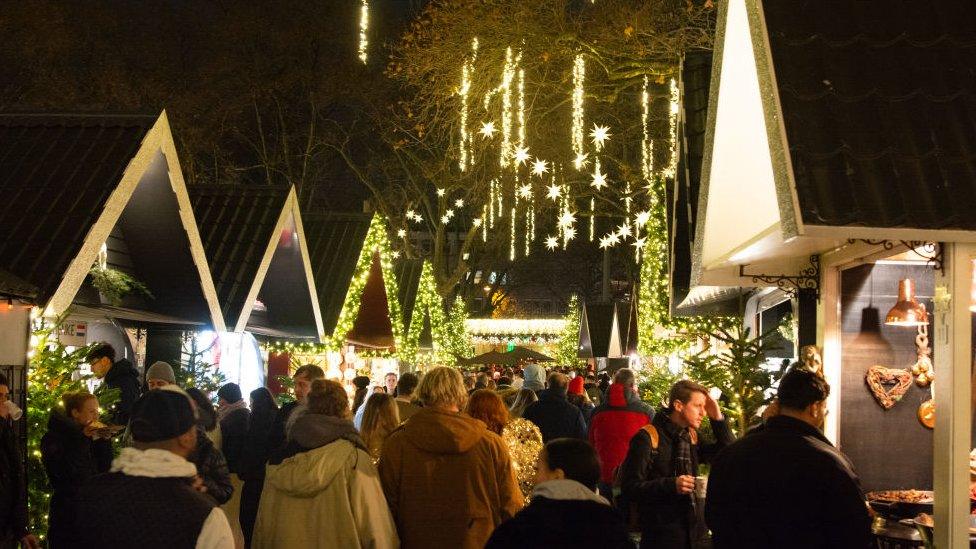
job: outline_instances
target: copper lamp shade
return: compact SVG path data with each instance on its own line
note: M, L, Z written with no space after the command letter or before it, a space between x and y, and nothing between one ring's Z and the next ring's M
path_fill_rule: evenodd
M928 324L928 315L924 305L918 302L915 297L915 282L911 279L902 279L899 283L899 296L897 302L886 315L885 324L895 326L916 327Z

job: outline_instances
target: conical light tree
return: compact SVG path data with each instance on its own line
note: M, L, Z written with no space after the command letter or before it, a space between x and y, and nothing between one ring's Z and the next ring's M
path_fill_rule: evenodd
M445 332L445 352L456 360L467 357L471 354L473 350L465 324L468 317L468 311L463 299L457 297L448 314Z
M580 324L580 307L578 297L574 293L570 299L568 305L568 311L564 318L566 324L558 340L554 357L561 365L575 365L578 361L579 334Z

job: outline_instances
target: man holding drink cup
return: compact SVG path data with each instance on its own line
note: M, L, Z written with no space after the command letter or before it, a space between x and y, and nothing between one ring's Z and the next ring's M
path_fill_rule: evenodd
M641 532L641 548L683 548L708 547L709 537L703 514L706 477L696 476L699 465L707 462L723 448L735 440L716 401L705 387L689 380L681 380L671 387L668 408L655 415L652 424L641 429L631 440L627 456L620 468L619 475L622 498L627 505L636 508ZM697 433L706 414L709 418L717 441L712 444L699 444Z

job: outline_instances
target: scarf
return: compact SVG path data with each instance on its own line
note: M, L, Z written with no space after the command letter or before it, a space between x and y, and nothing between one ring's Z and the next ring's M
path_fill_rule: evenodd
M193 477L197 475L197 469L194 464L179 456L169 451L158 449L139 450L131 447L122 448L120 455L112 463L111 472L120 472L129 476L156 478L179 477Z
M221 422L232 412L243 409L247 410L247 403L242 399L234 403L230 403L220 404L217 409L218 422Z

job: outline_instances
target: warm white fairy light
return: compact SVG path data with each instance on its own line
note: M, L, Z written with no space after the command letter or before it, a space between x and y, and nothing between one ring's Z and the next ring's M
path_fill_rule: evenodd
M493 178L490 183L488 202L486 205L488 216L488 227L494 228L495 206L497 199L496 195L497 193L497 181Z
M545 241L545 245L548 250L555 250L558 245L558 241L557 237L553 236L548 236Z
M594 124L593 128L590 133L590 136L597 152L601 151L606 141L608 141L611 136L609 132L609 127L600 125Z
M516 257L516 208L517 207L513 207L511 212L510 231L510 260L514 261ZM518 202L516 198L516 206Z
M493 137L497 129L493 121L489 121L487 122L483 122L481 128L479 132L484 138L489 139Z
M582 166L580 158L584 153L584 95L585 73L585 62L582 54L577 54L574 59L573 78L572 111L572 124L571 139L572 149L576 156L576 167L578 171Z
M641 96L642 116L642 139L641 144L642 166L642 175L645 181L650 181L653 173L653 142L649 136L649 116L650 112L649 105L650 98L648 90L648 78L645 74L643 84Z
M589 239L591 242L594 241L595 235L595 199L591 197L590 204L590 214L589 221L590 219L589 234Z
M554 200L558 200L561 196L562 191L559 185L552 183L547 190L547 198Z
M672 178L676 176L677 162L677 122L679 110L679 96L676 82L673 78L670 83L670 98L669 121L670 152L668 165L663 174L665 177Z
M517 106L518 134L518 143L519 147L525 147L526 137L525 108L524 81L524 70L520 68L518 71L517 90Z
M515 76L516 72L515 68L517 63L511 47L506 48L505 62L502 77L502 82L499 88L502 98L502 138L500 152L500 166L503 168L507 167L512 153L512 128L513 124L512 101L512 82Z
M482 229L482 236L483 242L487 242L487 238L488 224L484 222L485 216L487 213L487 205L483 207L482 217L478 218L474 220L474 225L476 228L479 227Z
M361 61L365 64L367 61L368 35L369 15L369 9L368 0L361 0L359 32L359 39L358 56Z
M532 172L533 174L541 177L542 176L549 171L548 161L543 160L537 158L533 164Z
M631 197L631 185L628 180L625 184L625 200L624 198L625 206L625 212L628 218L629 218L631 211L632 198Z
M478 40L476 36L472 41L471 55L467 57L462 67L462 77L458 92L461 97L460 114L460 143L459 166L461 171L465 171L468 167L473 166L474 158L472 148L473 137L468 127L469 95L474 68L474 64L478 54Z

